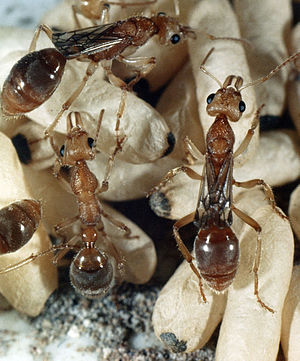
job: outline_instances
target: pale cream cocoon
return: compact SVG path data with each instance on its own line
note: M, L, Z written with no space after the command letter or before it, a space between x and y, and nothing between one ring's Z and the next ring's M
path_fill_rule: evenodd
M281 218L270 206L258 208L251 216L262 226L261 238L262 242L262 250L258 274L258 293L264 303L276 312L272 313L261 306L254 295L254 276L252 270L256 244L256 232L246 224L240 237L241 249L240 265L234 282L228 293L227 304L220 332L216 354L216 360L224 361L228 360L255 361L260 359L266 361L274 361L278 352L280 337L282 312L285 298L289 285L292 270L294 245L293 236L289 222Z
M299 342L300 334L300 294L299 290L300 274L300 266L296 265L293 269L292 277L288 293L285 302L283 312L282 322L281 339L281 343L282 347L286 360L291 361L298 361L300 358L300 346Z
M235 0L234 3L241 31L241 36L249 41L251 45L246 49L252 80L255 80L266 75L288 57L287 45L287 41L290 31L292 15L291 3L290 0L278 0L275 2L271 0L262 1L258 0ZM288 67L286 67L270 79L262 84L255 87L257 105L266 104L262 111L262 115L276 116L280 116L284 108L286 91L286 86L288 75Z
M241 38L238 23L232 8L227 0L204 0L197 3L194 8L189 23L193 28L197 29L197 39L189 43L189 52L196 84L199 114L205 135L206 134L214 119L206 113L207 98L211 93L215 93L220 87L214 80L200 70L200 66L203 60L211 49L214 48L214 50L205 63L205 68L219 80L223 84L227 76L232 75L241 76L246 84L251 78L244 49L245 45L242 41L226 40L227 39L211 41L207 35L208 34L218 37L228 37ZM253 120L257 108L255 97L254 89L251 87L242 91L242 98L246 105L246 109L241 118L237 123L231 124L235 134L235 148L236 150L244 138ZM258 129L246 152L243 153L241 160L242 163L253 155L258 144Z
M166 121L169 127L176 139L176 144L174 149L170 156L179 159L183 159L186 155L184 149L184 139L187 135L197 147L199 149L204 153L205 147L205 138L198 112L198 104L196 94L196 86L190 62L188 62L177 74L165 90L160 98L156 108Z
M168 140L168 136L170 131L165 121L159 113L148 104L131 93L126 92L125 107L124 113L120 122L120 134L126 136L126 140L123 145L123 151L118 155L120 159L132 163L145 163L153 161L160 158L169 147ZM89 134L95 134L101 109L105 110L103 119L97 144L98 149L109 154L112 153L116 145L116 134L115 129L117 118L117 114L121 98L121 89L112 85L103 79L103 72L100 65L95 74L91 77L81 93L71 106L68 112L64 113L55 129L56 131L66 133L66 117L69 111L79 111L82 115L84 124ZM42 105L28 114L32 119L40 124L47 126L52 122L60 110L63 103L83 78L87 64L78 62L74 59L67 62L64 75L60 85L50 99Z
M258 303L254 294L254 279L252 269L256 245L257 234L246 225L242 220L234 218L233 228L241 244L241 256L237 274L232 284L229 288L227 306L226 305L226 293L220 294L213 294L205 285L204 290L208 302L204 304L200 296L198 281L187 262L181 265L162 290L156 303L153 315L153 323L155 332L164 344L175 352L190 352L203 347L220 321L225 310L225 314L217 349L217 359L224 360L235 354L235 359L244 361L260 359L255 349L255 341L259 346L259 352L263 353L264 341L273 357L274 361L279 341L281 313L291 274L293 251L293 236L288 221L284 220L269 207L262 191L256 190L239 192L236 206L254 217L262 228L262 253L259 271L259 294L267 304L272 306L277 311L274 315L261 307ZM259 334L255 325L248 327L250 322L259 324L266 329L266 336ZM250 320L254 313L256 317L254 322ZM245 323L243 317L248 317L250 321ZM252 332L254 327L257 332ZM275 337L269 337L274 333ZM256 355L252 357L251 352ZM226 333L222 330L226 328ZM241 339L236 342L237 338Z
M289 209L288 211L290 220L294 231L299 240L300 238L300 185L298 185L294 191L292 193L290 198Z
M287 98L288 108L290 115L299 134L300 134L300 75L300 56L294 63L295 66L290 73L287 89ZM300 24L298 23L293 29L291 33L289 50L291 55L296 52L299 51L300 43Z
M126 135L127 139L123 146L123 152L119 155L121 159L131 163L141 163L150 162L162 157L169 146L168 136L170 131L162 116L149 105L131 93L127 92L125 102L125 111L121 119L120 130L121 135ZM88 131L94 134L101 109L105 109L105 112L97 145L102 152L112 153L116 143L116 136L115 127L119 105L121 100L121 90L103 79L103 70L100 65L94 74L89 80L82 92L72 105L69 111L79 111L83 113L83 117ZM80 83L86 71L87 63L82 63L75 60L69 60L66 64L64 73L60 84L52 96L41 106L26 114L34 121L46 127L51 124L60 110L63 103ZM27 52L21 51L13 51L0 60L0 85L2 86L12 67ZM66 133L66 111L61 118L55 130L62 133ZM38 49L53 46L50 40L43 34L38 42Z
M41 312L47 299L57 286L57 275L56 268L51 261L51 256L44 256L33 262L28 264L15 271L0 275L0 291L9 302L19 311L27 314L31 316L36 316ZM14 148L9 139L1 133L0 168L2 169L1 186L1 208L17 200L34 198L33 194L29 189L26 183L23 171ZM51 244L48 236L42 224L40 224L38 229L28 243L23 247L17 251L0 257L0 270L21 261L29 256L50 248Z

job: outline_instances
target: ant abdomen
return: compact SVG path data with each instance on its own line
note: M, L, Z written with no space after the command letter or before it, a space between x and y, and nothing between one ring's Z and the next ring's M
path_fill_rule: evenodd
M32 199L24 199L26 200L17 201L5 207L0 210L0 254L8 253L16 251L26 244L31 239L39 224L41 217L41 209L40 202Z
M220 228L216 226L212 226L206 229L201 229L196 238L194 248L196 261L202 277L211 288L220 292L226 289L232 282L236 273L239 261L239 241L233 232L230 227Z
M50 97L56 89L60 82L63 74L66 61L65 57L54 48L48 48L42 50L29 53L19 60L13 67L4 83L1 96L2 100L2 109L5 114L12 115L29 112L38 107Z
M78 252L70 267L70 279L73 286L82 296L89 298L99 298L105 295L111 287L113 280L113 273L114 273L112 264L105 254L99 251L97 248L92 247L90 248L84 248Z

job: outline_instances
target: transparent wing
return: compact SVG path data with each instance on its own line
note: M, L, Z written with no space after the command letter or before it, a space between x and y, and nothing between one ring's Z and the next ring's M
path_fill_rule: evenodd
M54 32L52 36L52 41L55 46L67 59L74 58L78 57L85 54L89 55L109 49L114 46L123 42L124 38L117 36L111 35L111 30L116 24L107 24L105 25L96 26L67 32Z
M231 210L232 198L232 181L233 159L232 154L229 154L223 163L217 176L216 174L214 166L209 157L206 158L203 174L203 179L200 190L198 202L198 218L200 223L199 226L204 227L206 226L208 221L213 221L217 224L227 225L231 225L232 221L232 214Z

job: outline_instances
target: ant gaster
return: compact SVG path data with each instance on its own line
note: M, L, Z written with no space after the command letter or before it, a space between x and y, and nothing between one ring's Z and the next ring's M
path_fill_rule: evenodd
M0 210L0 254L4 254L16 251L26 244L31 238L37 229L41 219L41 207L40 202L33 199L25 199L11 203Z
M174 18L168 16L164 13L159 13L151 17L136 16L110 24L101 25L67 32L53 32L47 25L40 25L34 36L28 53L14 65L4 83L1 96L3 112L8 115L15 115L28 112L36 108L49 99L59 84L63 75L65 66L67 60L75 58L81 61L89 61L85 75L80 84L71 95L63 104L61 109L54 121L45 131L46 136L51 134L61 116L71 105L81 92L87 81L97 69L100 61L111 83L123 89L118 115L120 120L125 104L125 94L124 90L129 89L142 77L146 75L155 65L155 58L127 58L122 55L123 51L134 53L137 48L143 45L153 36L158 35L160 43L164 45L171 44L177 44L182 38L189 37L195 38L195 32L187 26L183 26ZM127 85L111 71L112 63L114 59L129 65L133 65L140 69L136 71L136 77ZM45 32L56 47L35 51L36 43L41 31Z
M152 189L149 194L156 192L178 173L185 172L190 178L201 181L200 191L196 210L176 222L173 227L174 235L179 249L198 278L202 299L206 303L206 297L203 290L202 278L213 291L221 292L227 289L233 281L239 264L239 242L231 227L233 221L232 212L240 218L257 232L257 244L253 268L254 276L254 293L260 305L271 313L275 311L262 301L258 293L258 272L261 250L261 227L256 221L234 206L232 196L232 185L249 189L257 185L262 187L275 212L283 218L288 218L276 208L274 196L270 187L262 179L255 179L243 182L236 181L233 177L233 167L234 159L245 151L251 139L258 124L260 108L256 112L254 120L247 134L237 150L233 151L235 139L234 134L229 122L238 122L246 108L240 92L247 87L262 83L278 72L281 68L298 57L300 53L295 54L287 59L273 70L266 76L248 84L242 87L243 79L239 76L230 75L225 80L223 84L204 68L203 64L211 53L213 48L205 58L201 66L201 70L219 83L220 88L217 92L209 95L207 99L207 113L216 118L206 134L206 143L205 162L202 176L187 166L182 166L169 171L160 184ZM179 229L193 221L199 230L194 242L195 258L191 255L180 236ZM197 160L203 155L187 137L184 142L188 153ZM197 267L192 263L195 259Z

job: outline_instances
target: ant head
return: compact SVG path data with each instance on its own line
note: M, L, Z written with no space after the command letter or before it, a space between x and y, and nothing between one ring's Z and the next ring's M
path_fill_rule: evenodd
M113 268L112 264L105 254L93 246L89 248L84 248L80 250L72 262L70 268L70 279L73 286L80 294L88 298L98 298L104 296L108 291L112 285L113 281Z
M67 119L67 135L65 143L60 150L60 154L63 160L63 165L67 165L71 166L75 165L77 161L84 160L89 160L94 159L95 155L94 148L94 139L89 137L87 132L83 129L83 123L79 112L74 112L75 120L75 125L73 125L72 118L72 113L69 113Z
M220 89L215 93L210 94L207 99L208 104L206 109L208 114L212 116L216 116L219 114L224 114L229 120L233 122L237 122L241 117L246 108L246 106L241 96L240 91L243 81L242 77L230 75L226 79ZM230 86L235 78L236 79L234 87Z
M195 39L196 35L194 31L189 27L180 24L177 19L167 16L164 12L160 12L155 16L151 18L157 26L159 30L158 32L159 40L162 45L172 44L174 45L180 42L183 38L189 37Z

